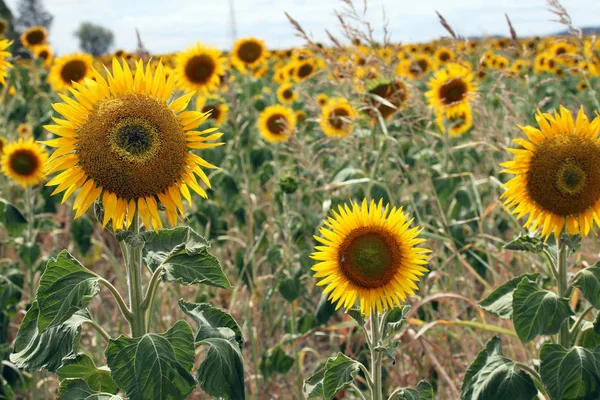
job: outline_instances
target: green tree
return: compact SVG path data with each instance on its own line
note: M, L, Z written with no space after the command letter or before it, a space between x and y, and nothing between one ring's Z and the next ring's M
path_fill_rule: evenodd
M112 45L114 41L114 35L109 29L87 22L83 22L75 33L75 35L79 40L79 45L82 50L93 55L98 55L105 54Z
M18 16L15 20L15 26L18 31L23 31L33 26L41 26L49 29L53 20L53 16L47 11L45 9L41 0L20 0L17 6L18 12Z

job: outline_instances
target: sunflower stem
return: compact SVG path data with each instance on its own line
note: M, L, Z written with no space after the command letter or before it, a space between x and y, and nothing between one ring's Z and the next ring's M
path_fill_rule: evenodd
M370 350L371 356L371 365L372 369L371 376L373 380L373 391L372 400L383 400L382 373L381 363L382 361L381 352L375 349L379 346L381 337L379 315L378 310L371 310L370 320L371 338L371 346Z
M557 248L558 272L557 279L558 293L559 297L568 297L568 280L567 271L568 253L569 249L561 234L558 236L557 243ZM570 348L570 336L569 321L567 320L561 326L558 336L558 343L565 348Z
M133 246L130 244L126 244L128 251L126 266L127 271L129 296L131 317L129 321L132 338L143 336L146 332L146 326L145 322L146 316L142 304L143 300L142 279L142 246ZM137 212L133 220L132 230L136 235L140 230L140 218Z
M32 194L32 190L31 186L27 186L25 190L25 201L26 213L27 225L26 236L25 240L26 244L31 244L35 243L35 239L33 231L34 217L34 198ZM28 268L29 291L30 301L33 302L35 297L35 276L36 272L33 266Z

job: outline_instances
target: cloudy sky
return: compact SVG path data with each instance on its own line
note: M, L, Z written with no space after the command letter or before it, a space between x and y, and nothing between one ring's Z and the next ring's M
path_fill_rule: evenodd
M199 40L226 49L231 47L232 39L230 4L233 4L237 37L252 35L265 39L269 47L280 48L302 44L283 13L288 11L316 41L327 42L325 28L334 34L339 33L339 25L333 11L344 9L343 3L337 0L126 0L44 0L44 6L55 16L49 39L59 54L75 51L79 45L72 34L83 20L96 23L111 29L115 34L115 47L132 51L136 48L135 28L139 29L143 42L152 53L163 53L176 51ZM547 9L545 0L368 0L367 18L374 27L381 27L385 15L392 40L404 42L430 40L446 33L437 20L435 10L439 11L461 35L509 34L503 13L508 13L518 34L524 36L549 33L561 30L562 26L552 21L553 15ZM600 0L561 0L577 26L599 26ZM18 0L7 0L7 5L16 13ZM362 0L354 0L362 11ZM381 37L382 29L376 29L375 34Z

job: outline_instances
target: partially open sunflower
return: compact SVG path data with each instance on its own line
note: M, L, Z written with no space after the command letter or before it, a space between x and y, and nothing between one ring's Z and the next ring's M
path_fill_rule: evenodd
M33 26L25 31L21 36L21 41L22 45L26 48L30 48L31 49L35 47L46 43L48 36L47 30L43 27L39 26Z
M76 211L75 218L80 216L100 197L104 208L103 227L111 220L115 229L129 227L137 211L147 229L163 227L159 211L159 202L164 206L168 222L172 225L176 225L178 213L184 215L182 196L191 204L190 188L204 198L208 193L197 183L196 174L210 188L210 182L202 168L217 168L190 150L211 148L224 143L208 143L221 137L222 133L213 133L216 127L202 131L195 130L209 115L196 111L184 111L194 93L187 94L169 103L173 90L175 78L171 76L167 81L161 62L153 73L149 64L145 68L141 60L136 63L136 70L133 74L127 63L121 64L113 58L112 72L106 71L107 79L93 69L94 80L90 79L70 90L75 99L58 94L65 101L52 107L66 119L54 119L57 125L49 125L44 128L60 137L45 143L57 148L44 169L49 174L61 172L47 184L57 187L53 194L64 192L63 202L79 189L73 207Z
M93 59L90 55L82 53L75 53L75 54L59 57L55 59L53 66L52 66L48 75L48 80L54 91L65 91L70 88L75 87L73 83L82 84L86 78L90 79L94 76L93 67Z
M232 64L244 73L249 69L253 69L264 61L267 56L267 50L264 41L253 37L246 38L243 38L235 42L234 47L230 55Z
M12 41L5 40L0 40L0 82L2 85L6 85L6 77L10 68L12 68L12 65L8 59L11 55L11 53L7 51L8 47L12 44Z
M417 246L426 240L418 237L423 228L417 227L410 228L412 221L402 209L394 207L390 210L387 204L384 209L381 201L377 205L373 200L369 205L365 198L360 206L356 203L340 205L337 212L333 210L333 216L324 221L325 227L320 228L320 235L314 238L323 245L317 247L311 257L319 262L311 268L319 280L317 286L325 286L324 293L330 293L328 298L338 309L343 306L347 310L353 307L358 299L361 312L368 317L371 312L391 309L403 301L418 288L415 282L428 271L425 267L429 250Z
M215 92L220 84L220 79L224 74L224 64L226 60L218 49L208 47L198 42L193 46L177 54L175 71L177 78L177 83L180 88L188 90L193 90L205 93L211 92Z
M44 146L36 142L32 138L25 140L21 137L18 141L5 145L2 154L0 161L1 171L8 177L24 188L36 185L43 181L45 176L43 168L48 158Z
M437 112L450 111L454 109L458 109L467 104L477 90L477 86L473 79L473 73L465 67L456 63L450 63L435 73L428 83L430 90L426 93L426 97L430 106Z
M502 196L505 200L505 204L520 218L529 214L525 226L532 230L540 229L542 234L546 239L553 231L556 237L566 228L570 234L588 235L594 224L600 222L600 117L590 122L581 108L575 122L569 110L561 106L560 113L549 114L540 112L535 116L540 129L530 126L519 126L528 138L513 140L521 148L507 149L516 155L514 160L500 164L506 168L503 172L517 175L503 186L506 190Z
M327 136L334 137L344 137L352 133L354 128L353 121L357 116L357 112L351 104L345 98L335 98L329 100L328 104L322 108L320 119L320 127Z
M296 115L292 109L286 106L280 105L272 105L265 108L261 113L258 120L258 129L263 138L269 142L276 143L287 141L294 132L296 125Z

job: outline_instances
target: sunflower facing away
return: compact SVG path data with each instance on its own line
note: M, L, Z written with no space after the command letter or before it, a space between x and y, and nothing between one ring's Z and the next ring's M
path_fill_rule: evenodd
M473 73L465 67L459 64L451 63L436 72L433 77L429 80L428 85L430 89L426 94L429 105L437 112L445 110L449 111L454 109L458 109L467 104L477 89L476 85L473 81Z
M7 51L8 47L12 44L12 41L4 40L0 40L0 82L2 85L6 85L6 77L10 68L12 68L12 64L8 61L8 57L10 57L11 53Z
M330 100L326 106L322 108L320 119L320 127L327 136L334 137L344 137L352 133L354 128L353 121L357 116L357 112L347 100L343 98L335 98Z
M177 54L175 71L177 79L178 86L183 89L199 91L204 93L215 92L218 88L220 84L220 79L224 74L224 64L226 60L218 49L208 47L198 42L193 46Z
M234 47L231 53L231 61L234 66L244 73L249 69L253 69L265 60L267 56L267 52L265 44L263 40L260 40L253 37L243 38L235 42Z
M532 230L540 229L543 237L548 238L552 232L558 237L565 226L570 234L588 235L593 226L594 221L598 223L600 216L600 118L599 116L591 124L581 108L575 122L569 110L561 106L560 113L549 114L540 112L535 116L540 129L530 126L520 127L528 138L513 140L521 148L508 150L516 155L514 160L500 164L506 168L503 172L517 175L503 186L506 190L502 196L506 204L518 218L530 214L524 226Z
M323 245L317 247L311 257L318 262L312 268L318 281L317 286L326 286L323 293L330 293L328 300L336 304L336 310L343 306L347 311L359 300L360 309L367 317L375 310L380 313L400 304L418 288L415 282L428 271L426 267L429 249L415 247L426 240L418 237L423 228L418 227L410 228L411 221L402 209L394 207L390 210L387 204L384 209L381 200L378 205L373 201L368 205L365 198L361 205L354 203L350 206L339 206L338 211L333 210L333 216L324 221L325 227L320 228L320 235L314 238Z
M24 47L31 49L35 47L46 43L48 36L47 30L43 27L39 26L33 26L25 31L21 36L21 42Z
M54 91L65 91L69 88L74 87L73 83L82 84L86 78L90 79L94 76L93 67L93 59L90 55L81 53L77 53L57 58L56 58L52 67L48 75L48 79Z
M147 230L162 228L158 201L164 206L168 222L172 225L176 225L178 213L184 214L182 196L191 204L190 188L206 199L207 193L197 182L196 175L210 188L210 182L202 168L217 168L189 150L213 148L224 143L208 143L221 137L222 133L213 133L216 128L201 131L195 130L209 115L196 111L184 111L194 93L187 94L169 103L168 99L172 96L175 78L171 75L167 81L161 62L153 73L149 63L145 69L141 60L136 63L136 70L133 74L127 63L121 64L113 58L112 73L107 70L107 79L93 69L93 79L86 79L83 85L77 84L70 91L76 99L59 94L65 103L54 104L53 108L67 119L54 119L57 125L49 125L44 128L60 137L45 143L57 148L44 169L49 174L61 172L47 184L57 187L53 194L64 192L63 202L79 189L74 201L75 218L81 216L95 200L101 198L104 209L103 227L111 220L115 229L129 227L137 210Z
M44 171L44 166L48 159L48 156L43 146L35 141L31 138L27 140L20 138L19 141L8 144L4 147L0 163L2 173L23 187L28 187L36 185L43 181L45 176Z
M261 113L258 120L258 129L263 138L269 142L275 143L287 141L294 132L296 125L296 115L292 109L286 106L280 105L272 105L265 108Z

